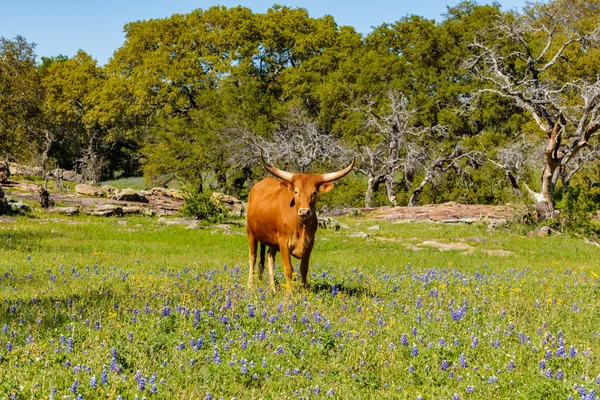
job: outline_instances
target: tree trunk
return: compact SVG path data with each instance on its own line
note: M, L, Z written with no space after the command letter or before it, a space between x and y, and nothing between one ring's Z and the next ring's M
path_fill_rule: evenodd
M367 189L365 195L365 207L372 207L373 203L373 196L377 191L380 185L383 181L383 176L369 176L368 178Z
M408 206L410 207L414 207L415 206L419 196L422 192L426 185L428 184L432 177L431 174L427 173L425 177L421 182L418 187L414 189L412 194L409 200Z
M386 183L386 188L388 199L392 204L394 207L398 206L398 203L396 195L396 191L394 186L393 177L387 176L386 175L385 185Z

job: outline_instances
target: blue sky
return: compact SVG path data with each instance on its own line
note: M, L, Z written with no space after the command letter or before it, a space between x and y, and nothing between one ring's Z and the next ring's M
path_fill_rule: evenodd
M186 13L199 8L206 9L214 5L223 5L229 7L242 5L260 13L264 12L275 3L289 6L306 8L311 16L318 17L328 14L332 15L338 24L354 26L360 33L369 33L372 27L387 22L393 22L407 15L414 14L437 20L446 12L447 6L455 5L459 0L347 0L343 2L331 0L221 0L217 2L181 0L19 0L0 0L0 37L13 38L18 35L25 37L27 41L36 43L36 53L38 57L62 54L71 57L81 48L97 60L102 65L106 63L116 49L122 45L124 40L123 27L127 22L167 17L175 13ZM500 0L503 9L521 9L526 0ZM491 3L491 0L479 0L480 4Z

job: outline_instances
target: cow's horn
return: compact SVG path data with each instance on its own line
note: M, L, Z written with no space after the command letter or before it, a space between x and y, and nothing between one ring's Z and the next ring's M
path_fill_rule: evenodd
M291 181L293 175L294 174L289 172L281 170L266 163L263 156L262 149L260 155L262 163L266 170L275 176L279 178L287 181Z
M324 183L325 182L331 182L339 179L343 177L349 173L353 169L355 162L355 158L354 158L350 165L347 167L341 170L335 172L322 174L321 177L320 181Z

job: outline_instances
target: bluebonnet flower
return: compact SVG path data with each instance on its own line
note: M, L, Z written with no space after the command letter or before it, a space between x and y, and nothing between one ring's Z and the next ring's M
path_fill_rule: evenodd
M73 394L76 394L78 389L78 384L79 384L77 379L76 378L72 384L70 389Z
M331 389L329 389L326 394L328 395L326 396L332 396L336 393L335 392L333 388Z
M509 361L507 369L509 370L509 371L514 369L515 367L515 365L514 360L510 360L512 361Z
M470 385L466 386L465 390L467 393L471 393L474 392L475 388L472 386L468 386Z
M101 384L105 385L108 384L108 373L105 366L103 366L101 376Z
M414 357L418 356L418 350L417 346L413 346L411 353L412 356Z
M546 353L545 357L548 361L549 360L552 358L552 352L551 350L547 350Z
M446 371L448 369L449 365L448 361L447 360L443 360L441 364L441 369L442 371Z
M462 368L466 368L467 367L466 356L463 354L465 353L461 353L458 360Z
M402 334L400 342L403 345L408 346L408 340L406 334Z
M13 350L13 346L12 346L11 342L7 342L6 347L8 352L11 352Z
M560 368L556 373L555 375L556 379L562 379L564 378L564 374L562 370Z
M217 348L214 349L213 360L215 363L220 365L221 363L221 361L218 350Z
M246 374L248 371L248 369L246 365L245 364L241 366L241 368L240 373L242 374Z
M415 370L414 366L410 365L408 369L408 372L412 373L416 371Z
M96 375L93 375L90 379L90 387L91 387L96 390L98 382L97 381Z
M551 368L548 368L545 373L546 378L552 378L553 374Z
M543 360L540 360L539 364L539 368L542 370L546 368L546 364L545 360L541 359Z
M475 336L472 337L472 342L470 346L472 348L476 348L478 345L478 338Z
M577 354L577 351L574 346L570 346L569 352L569 356L572 358L575 358Z

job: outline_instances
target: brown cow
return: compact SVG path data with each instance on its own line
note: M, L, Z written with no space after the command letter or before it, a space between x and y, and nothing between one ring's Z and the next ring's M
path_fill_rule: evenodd
M253 285L254 266L256 259L257 243L261 242L261 258L259 264L259 274L261 278L264 268L265 246L270 247L267 262L270 289L274 291L275 287L273 267L277 251L281 252L284 272L288 288L291 287L293 270L290 255L301 260L300 269L303 285L306 285L310 254L314 244L314 237L318 225L315 210L318 192L325 193L333 189L333 182L347 175L353 169L354 161L346 168L337 172L320 174L290 173L266 164L261 154L262 163L269 172L282 180L267 177L253 186L249 194L247 214L247 230L249 245L249 288Z

